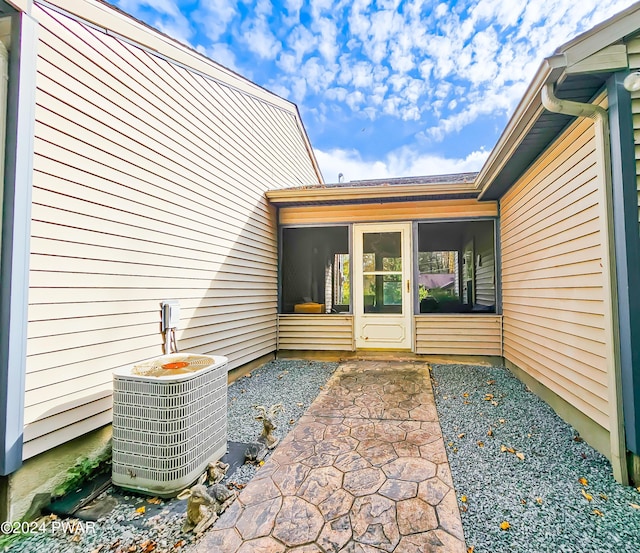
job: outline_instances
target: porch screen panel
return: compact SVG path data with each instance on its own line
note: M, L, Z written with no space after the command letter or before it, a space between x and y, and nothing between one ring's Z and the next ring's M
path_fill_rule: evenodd
M281 313L310 314L345 313L350 311L350 273L349 230L347 226L284 228L282 234L281 257Z

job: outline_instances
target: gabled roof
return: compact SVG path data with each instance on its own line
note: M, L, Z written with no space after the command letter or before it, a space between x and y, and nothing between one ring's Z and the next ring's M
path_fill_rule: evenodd
M267 191L267 197L273 204L325 203L353 201L369 201L378 199L401 200L426 198L439 199L446 197L475 197L478 193L475 182L478 173L465 173L425 176L362 180L296 187Z
M556 83L555 92L558 98L588 103L602 90L612 73L628 68L628 64L624 39L638 32L640 28L640 1L632 6L561 46L549 57L544 60L489 157L481 170L476 183L481 190L479 199L492 200L499 199L518 178L553 141L574 118L569 116L548 112L542 107L541 90L548 83Z

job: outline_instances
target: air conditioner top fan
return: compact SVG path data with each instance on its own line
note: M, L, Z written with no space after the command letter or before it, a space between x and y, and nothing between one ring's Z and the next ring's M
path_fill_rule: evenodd
M140 377L147 377L171 379L179 375L189 375L206 368L215 363L215 358L210 356L187 354L177 354L173 355L166 355L162 357L144 361L133 366L130 374Z

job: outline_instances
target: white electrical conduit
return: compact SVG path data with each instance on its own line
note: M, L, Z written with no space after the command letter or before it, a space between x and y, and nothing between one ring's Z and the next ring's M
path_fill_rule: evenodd
M579 117L588 117L594 121L598 175L603 177L598 179L600 199L599 205L601 209L600 216L602 240L602 256L605 303L605 327L608 335L606 340L607 370L609 402L609 423L611 458L614 477L620 483L628 485L628 474L622 398L621 365L620 361L617 283L615 260L615 246L613 232L613 218L610 149L608 115L608 111L597 105L560 99L555 96L553 83L547 83L542 90L541 98L543 106L551 112Z

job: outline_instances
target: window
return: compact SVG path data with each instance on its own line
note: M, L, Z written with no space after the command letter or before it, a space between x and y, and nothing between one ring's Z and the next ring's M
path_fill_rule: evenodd
M349 239L349 228L345 226L325 227L284 228L282 235L281 296L280 313L332 313L349 312L351 305Z
M420 313L464 313L495 312L495 278L494 225L493 221L470 221L466 222L434 223L419 223L418 228L418 276L417 289Z
M365 232L363 236L363 301L365 313L402 313L402 269L401 232Z

